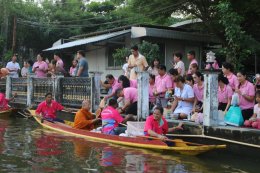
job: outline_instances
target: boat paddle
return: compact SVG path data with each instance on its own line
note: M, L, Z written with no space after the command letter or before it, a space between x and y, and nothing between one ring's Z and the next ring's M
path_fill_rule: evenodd
M167 141L175 143L180 143L194 145L199 146L203 146L203 144L194 143L190 142L186 142L181 139L173 139L175 140L169 139L164 140ZM148 139L161 140L160 138L148 136L137 136L135 137L147 138Z

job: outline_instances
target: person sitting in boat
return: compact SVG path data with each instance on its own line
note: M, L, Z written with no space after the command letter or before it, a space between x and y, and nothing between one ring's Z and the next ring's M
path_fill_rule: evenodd
M5 91L3 88L0 92L0 111L7 110L9 109L8 103L9 101L13 101L17 95L18 94L14 93L13 97L9 99L6 98Z
M97 118L94 118L93 114L90 112L91 106L91 104L90 100L84 100L82 103L82 108L79 110L77 112L74 119L74 128L79 129L89 130L89 131L94 129L94 125L101 119Z
M67 108L65 108L59 103L53 100L52 95L52 93L47 93L45 96L45 101L41 102L38 106L36 110L36 116L39 116L46 120L51 121L55 121L64 123L64 121L56 117L56 112L58 111L65 110L69 112L71 112L71 110Z
M166 120L163 116L163 108L158 106L154 108L154 110L153 114L148 117L147 118L145 123L144 132L145 135L148 136L156 137L162 139L160 140L165 140L168 138L164 135L169 132L173 132L174 130L178 129L182 130L182 123L179 123L179 125L175 127L168 128L168 124Z
M102 122L102 133L113 135L118 135L125 132L126 128L127 127L119 127L119 124L125 124L130 118L130 116L126 116L125 119L121 116L117 109L118 105L117 101L114 99L110 99L108 103L108 106L103 110L101 114Z
M117 97L121 97L124 98L124 104L123 106L119 108L119 113L124 113L128 115L137 115L137 105L138 97L138 93L137 89L132 87L127 87L129 88L119 89L116 92Z

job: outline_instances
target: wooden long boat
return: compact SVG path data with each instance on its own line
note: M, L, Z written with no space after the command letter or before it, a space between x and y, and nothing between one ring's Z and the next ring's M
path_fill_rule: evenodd
M0 110L0 116L8 116L12 114L14 110L15 109L9 108L11 109L4 110Z
M208 151L216 149L221 149L226 148L226 145L203 145L197 146L189 145L188 146L186 142L180 143L176 143L176 145L172 147L167 145L167 144L162 141L158 140L151 140L146 138L134 137L126 137L122 136L110 135L94 132L86 131L87 130L75 129L70 126L70 125L57 122L51 122L46 120L42 121L42 119L36 116L34 110L30 110L30 112L33 116L34 119L41 125L45 128L47 128L61 133L64 134L73 136L83 138L97 142L102 142L121 145L126 146L140 148L155 150L159 150L160 151L164 150L177 152L181 154L190 155L196 155L207 152Z

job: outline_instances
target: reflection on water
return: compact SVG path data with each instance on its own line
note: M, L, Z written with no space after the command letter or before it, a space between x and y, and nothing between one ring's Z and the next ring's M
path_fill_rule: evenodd
M95 172L114 173L118 172L135 173L150 173L154 172L169 173L185 172L189 173L194 172L198 173L213 172L259 172L256 164L243 158L233 158L232 156L214 155L205 155L201 157L195 157L178 155L173 153L159 153L151 151L111 145L104 143L97 143L78 138L63 135L40 127L37 123L32 120L28 120L19 118L0 118L0 172Z

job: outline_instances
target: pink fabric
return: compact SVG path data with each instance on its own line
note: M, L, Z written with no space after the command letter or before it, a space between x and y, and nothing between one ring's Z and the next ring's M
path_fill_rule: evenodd
M242 94L244 94L248 96L255 96L255 88L253 84L248 81L246 81L245 84L240 86L239 89L240 90ZM239 95L239 105L242 110L249 109L255 108L254 107L254 102L255 104L254 100L251 102L247 101L242 95Z
M194 94L198 101L199 101L203 102L204 90L204 84L203 82L202 86L198 86L198 84L194 84L193 90L194 92Z
M102 122L105 123L101 125L103 125L102 132L104 133L108 133L113 129L117 127L118 127L119 123L120 123L124 120L123 118L116 109L110 106L106 107L102 112L101 114Z
M157 133L158 134L166 134L168 131L168 124L164 117L162 117L162 120L161 118L163 124L160 124L159 122L155 120L153 115L149 115L151 116L147 117L145 124L144 130L144 134L147 136L149 135L148 132L148 130L151 130Z
M70 67L70 71L69 72L71 76L75 76L76 74L75 75L76 67Z
M154 92L156 89L155 84L151 85L150 83L149 86L149 102L154 103L156 99L155 95L154 97Z
M124 99L130 101L132 103L137 102L138 98L138 93L137 89L132 87L127 87L129 88L124 88L123 91L124 95Z
M8 109L8 98L7 100L4 93L0 93L0 110L4 110Z
M36 110L37 115L38 114L42 114L43 117L48 118L56 118L56 111L59 111L64 109L64 107L60 104L57 102L53 100L52 101L50 106L47 105L46 101L41 102L38 106Z
M193 59L190 63L188 71L188 74L192 74L191 73L190 69L192 64L197 64L198 66L198 63L196 59Z
M44 61L38 62L38 61L34 63L33 68L34 69L36 69L35 73L37 77L42 78L40 77L45 77L47 76L47 72L48 66L46 62ZM35 67L40 67L38 68Z
M231 99L233 94L233 90L232 89L229 85L225 85L222 91L220 87L218 89L218 102L221 103L228 103L228 98L229 98Z
M213 69L217 69L215 70L219 69L219 66L216 60L212 65ZM205 69L210 69L210 64L207 64Z
M248 120L247 120L244 122L244 126L249 127L253 126L251 127L255 128L260 129L260 118L257 118L256 121Z
M174 85L174 84L171 78L168 74L163 75L165 76L159 76L161 75L156 76L155 83L156 91L159 92L164 92L168 89L172 88Z
M59 59L58 61L57 59L56 66L58 66L64 69L64 64L62 60L63 59Z
M225 77L229 78L228 79L230 87L231 85L232 90L234 90L238 88L239 83L237 78L235 74L234 76L233 72L231 75Z
M130 87L137 88L137 80L130 80Z
M117 78L115 78L114 83L112 85L112 93L115 93L117 89L123 88L122 87L121 83L119 83Z

